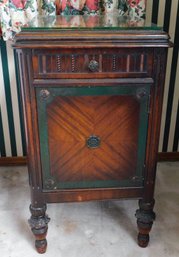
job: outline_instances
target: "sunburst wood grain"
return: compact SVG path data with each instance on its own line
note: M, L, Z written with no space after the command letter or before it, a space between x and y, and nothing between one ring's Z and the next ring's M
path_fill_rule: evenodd
M137 163L137 147L139 119L139 103L133 96L96 96L90 97L86 96L78 97L60 97L55 98L53 102L47 107L48 127L50 128L48 134L49 140L50 158L51 174L59 179L59 181L83 181L106 180L117 180L126 179L133 176L135 172ZM95 149L87 148L86 141L90 135L95 135L99 136L101 143L99 147Z

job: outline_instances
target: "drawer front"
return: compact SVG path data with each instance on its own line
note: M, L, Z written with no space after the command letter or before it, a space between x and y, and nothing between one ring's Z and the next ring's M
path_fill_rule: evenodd
M100 78L130 77L147 77L151 76L152 72L153 53L152 50L145 50L136 49L138 50L130 49L93 49L78 49L70 50L61 49L57 50L33 50L32 60L33 66L34 78Z
M103 188L126 187L142 187L144 178L143 169L144 165L147 128L150 86L129 86L124 86L112 87L106 86L101 89L97 87L87 88L37 88L36 92L40 140L43 186L43 190L69 189L80 188Z

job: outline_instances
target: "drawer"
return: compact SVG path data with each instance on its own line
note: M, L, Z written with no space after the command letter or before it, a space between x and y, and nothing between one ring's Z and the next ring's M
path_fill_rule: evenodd
M34 78L49 78L53 79L58 78L117 78L150 77L152 72L153 57L153 53L152 49L147 50L145 49L123 49L74 49L38 50L33 50L32 57L33 68L33 72Z

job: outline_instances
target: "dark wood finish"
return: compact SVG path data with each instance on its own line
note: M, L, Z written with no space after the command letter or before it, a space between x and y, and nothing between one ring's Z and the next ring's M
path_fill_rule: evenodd
M147 246L149 242L149 233L152 227L153 223L153 222L155 219L155 214L153 211L154 204L154 200L153 200L149 203L147 203L143 200L139 200L139 208L136 212L137 223L139 231L138 238L138 242L139 246L144 247L142 248L147 247Z
M12 166L27 165L27 157L23 157L19 156L21 157L0 157L0 166ZM165 152L161 152L159 153L157 158L158 162L175 162L179 161L179 153L177 152L169 152L163 153Z
M166 152L160 152L162 153L158 153L158 162L168 162L177 161L175 162L179 161L179 152L168 152L164 153Z
M62 182L69 181L74 181L113 180L119 180L134 176L137 164L137 144L139 121L139 104L137 100L129 96L82 96L80 97L56 97L52 103L48 105L47 112L47 119L49 131L50 164L52 175ZM92 135L100 135L100 145L94 149L86 146L86 140ZM117 131L121 131L120 135ZM108 127L108 130L103 129Z
M27 157L23 157L19 156L21 157L0 157L0 166L12 166L27 165ZM157 158L158 162L175 162L179 161L179 153L177 152L169 152L163 153L165 152L161 152L159 153Z
M24 31L16 36L16 41L13 46L17 49L47 49L51 50L54 49L78 49L82 49L86 48L88 49L105 48L105 47L114 49L115 48L123 48L139 48L160 47L165 48L172 45L169 41L169 36L165 32L158 30L130 30L126 31L112 30L104 31L98 30L99 31L85 30L78 31L74 30L65 30L60 29L60 36L58 30L45 31L45 38L44 35L44 31L35 29L37 31L33 31L33 35L31 31Z
M111 50L111 49L102 48L100 49L80 49L77 51L76 49L72 50L67 49L51 50L34 50L32 57L34 78L68 78L99 78L130 77L150 77L152 72L153 51L150 49L145 50L143 49L138 49L134 52L133 50L124 48ZM95 61L97 67L95 70L90 69L90 64Z
M59 202L82 201L129 198L140 198L139 209L136 214L139 231L138 242L141 247L147 246L149 239L149 235L155 216L153 211L154 203L154 191L159 134L167 50L169 43L167 34L158 30L151 31L139 30L125 32L116 30L102 31L85 31L61 30L59 34L57 30L45 31L37 30L33 32L23 31L17 35L14 46L17 50L19 62L24 115L25 119L28 156L28 162L32 200L30 225L36 237L36 247L39 252L46 252L46 236L48 219L45 213L45 203ZM76 183L99 179L101 183L108 181L124 181L120 186L102 186L81 188L77 186L71 189L56 187L49 176L49 171L56 177L57 181ZM88 140L91 135L97 142L97 146L102 142L100 147L93 149L88 149L86 144L95 143ZM134 176L134 169L138 170L138 161L142 167L141 176ZM120 89L124 87L127 93L114 93L114 87ZM139 121L147 130L146 137L139 125ZM146 101L147 105L140 108L138 101ZM135 181L135 183L127 185L124 178ZM101 92L106 92L95 95L92 88L96 88ZM88 92L86 98L82 93L81 87ZM146 93L145 88L150 91L148 96ZM131 95L135 88L135 94ZM48 181L48 187L44 182ZM136 184L139 179L140 184ZM75 95L71 93L75 91Z
M32 215L31 216L29 220L29 224L34 235L36 239L35 244L36 250L37 248L38 253L45 253L47 247L47 243L46 236L48 228L48 223L50 220L48 216L46 214L46 205L39 207L38 208L31 205L30 206L30 211Z
M138 198L140 199L143 194L143 188L101 188L97 189L85 189L65 190L59 190L48 192L44 192L44 196L47 202L51 203L64 202L82 202L86 201L107 200L125 198L123 199L132 198Z
M0 166L12 166L25 165L27 164L27 160L26 157L0 157Z

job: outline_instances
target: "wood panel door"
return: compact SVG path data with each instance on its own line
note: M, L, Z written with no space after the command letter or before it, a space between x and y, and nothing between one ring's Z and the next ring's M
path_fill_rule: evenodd
M145 151L147 128L150 86L146 85L106 86L101 87L85 87L37 88L36 92L40 138L41 160L42 168L43 188L45 190L67 189L82 188L143 187Z

